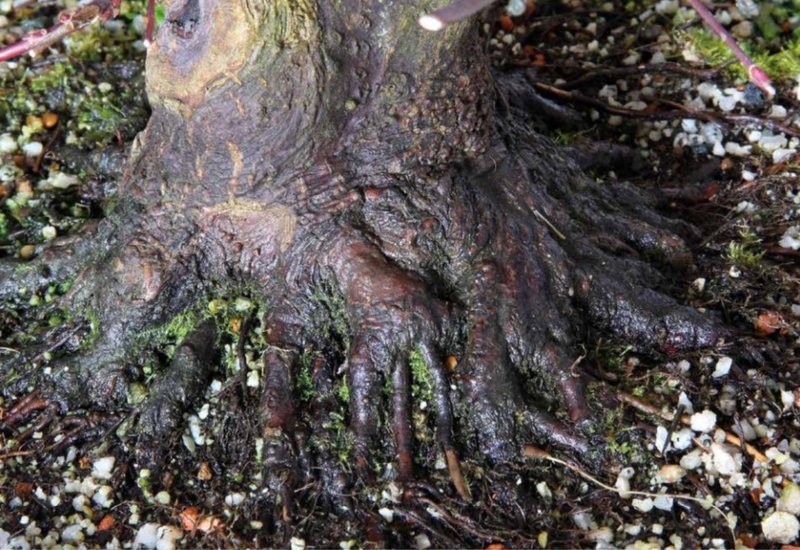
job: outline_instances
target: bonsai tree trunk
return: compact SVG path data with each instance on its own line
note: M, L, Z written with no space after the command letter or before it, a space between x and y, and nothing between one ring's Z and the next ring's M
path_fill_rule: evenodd
M468 498L457 456L493 463L520 459L524 443L551 445L591 461L606 452L590 435L593 401L586 398L587 378L578 367L580 341L591 331L609 333L647 354L666 354L714 344L723 333L715 321L653 290L660 282L659 267L684 267L692 260L681 236L688 228L655 212L652 199L625 183L594 184L561 151L529 128L525 84L515 75L492 76L472 21L429 34L415 23L421 12L441 6L439 1L181 0L172 3L147 60L147 90L154 113L136 143L112 215L75 238L54 245L29 264L3 264L0 295L10 301L19 287L34 288L75 278L63 305L85 321L67 334L50 335L34 353L2 364L5 393L33 392L5 414L8 429L29 419L71 414L90 427L87 412L120 411L130 384L145 379L136 360L149 346L142 336L221 289L248 287L267 308L263 378L257 415L267 444L264 467L284 509L293 485L321 477L323 493L341 494L346 483L370 483L375 456L390 452L400 481L427 475L416 462L411 365L420 364L430 373L429 406L436 450L445 457L457 492ZM202 322L182 344L167 367L149 380L149 398L135 410L138 461L158 467L161 453L182 426L182 414L205 389L214 368L214 323ZM324 421L334 405L333 389L340 380L346 384L346 429L353 442L348 455L358 474L343 482L331 450L308 443L333 428ZM325 351L312 363L310 396L297 395L302 355L308 349Z

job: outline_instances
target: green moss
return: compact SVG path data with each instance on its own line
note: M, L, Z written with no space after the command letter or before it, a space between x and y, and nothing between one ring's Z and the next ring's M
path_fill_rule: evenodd
M800 74L800 36L784 41L780 50L772 51L753 42L740 42L740 45L756 63L762 67L772 79L779 82L795 78ZM691 41L702 60L709 66L718 66L733 59L734 55L721 39L711 32L701 28L696 28L680 34L679 39L685 38ZM747 70L739 63L732 63L724 70L731 76L736 78L747 79Z
M728 247L727 256L729 260L741 267L750 270L759 270L762 266L762 262L765 252L761 247L761 242L759 238L747 229L742 229L739 234L741 241L737 242L731 241Z
M297 393L300 400L304 402L309 401L314 394L313 375L313 365L319 354L315 352L312 348L308 347L303 352L300 358L300 364L295 384Z
M324 341L329 341L333 339L339 340L345 349L349 348L350 328L345 299L330 281L324 281L313 293L312 298L317 304L315 311L324 317L315 319L314 324L319 337Z
M163 325L143 332L138 339L140 345L152 348L156 348L164 351L169 359L173 356L177 348L199 324L201 317L196 310L188 310L175 316Z
M409 356L409 363L411 372L412 382L411 387L413 396L415 400L426 400L429 404L432 400L433 382L428 363L424 356L419 349L415 349Z
M337 398L341 404L345 407L349 407L350 397L350 389L346 377L344 377L337 383L335 391Z

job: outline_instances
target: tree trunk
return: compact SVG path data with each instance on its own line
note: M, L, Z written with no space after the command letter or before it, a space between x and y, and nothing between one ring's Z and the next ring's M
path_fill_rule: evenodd
M147 90L154 114L137 139L114 213L79 239L57 244L28 266L3 265L0 295L8 300L20 285L32 288L75 277L64 305L87 322L54 347L55 334L23 362L2 364L7 393L37 388L5 416L8 429L40 413L118 412L133 384L144 381L141 356L152 348L147 332L190 310L203 311L208 298L230 289L246 290L264 306L263 376L258 406L244 414L257 417L266 445L263 466L273 499L283 507L279 521L290 521L292 489L312 482L338 511L348 487L370 486L382 457L390 457L399 482L430 475L428 456L444 458L458 496L469 498L457 456L479 465L520 461L522 445L534 442L577 454L586 465L606 457L609 449L593 438L593 418L603 391L587 401L588 378L580 369L580 343L593 331L611 335L645 353L666 354L714 344L724 334L717 322L657 292L661 267L685 268L692 259L681 236L690 229L655 212L653 199L626 183L594 184L564 153L530 129L530 90L518 74L492 75L472 21L429 34L415 23L420 14L438 1L184 0L173 2L147 60ZM199 322L162 371L147 379L148 399L134 411L138 463L158 467L183 424L183 414L205 390L215 366L215 323ZM318 442L338 437L328 418L342 404L350 474L334 448Z

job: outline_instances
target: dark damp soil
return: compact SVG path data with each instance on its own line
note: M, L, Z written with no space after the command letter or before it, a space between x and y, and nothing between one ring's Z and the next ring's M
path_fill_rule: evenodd
M149 545L159 537L163 547L266 546L278 540L291 547L433 546L510 547L732 547L726 520L707 508L721 508L744 547L774 547L761 525L800 483L800 409L798 343L800 325L797 256L800 245L800 184L794 155L798 140L775 129L775 122L800 132L794 76L800 73L791 3L776 3L756 19L742 21L728 4L718 12L743 34L751 22L750 45L779 78L779 96L769 104L745 84L737 67L701 72L725 62L725 51L690 20L691 12L668 3L542 2L522 17L487 22L484 35L500 70L527 66L531 81L626 109L624 117L540 87L539 130L583 159L597 181L626 180L660 194L663 209L694 223L701 231L694 248L696 268L689 276L671 281L674 292L696 307L719 310L741 336L730 347L658 362L635 355L628 344L596 335L584 351L583 366L597 378L664 411L699 414L691 428L627 407L609 410L601 422L623 463L594 476L608 486L660 495L623 497L559 464L534 459L524 468L506 465L489 468L464 460L462 466L474 502L465 504L453 490L444 460L434 449L430 420L431 376L422 364L411 364L415 438L430 478L412 485L396 484L393 456L377 456L376 484L348 496L349 512L330 515L327 502L317 502L297 512L291 529L278 533L259 465L267 449L250 412L256 408L263 347L260 305L245 288L207 298L200 307L151 335L167 358L202 317L215 319L222 351L209 388L187 416L181 442L172 449L166 467L158 474L136 467L130 457L125 419L98 435L93 446L69 445L57 456L35 453L41 433L35 426L22 447L7 433L0 440L0 546L24 547ZM97 31L35 59L0 67L0 109L6 134L18 147L2 154L0 256L32 257L48 239L75 231L84 221L100 218L114 197L114 182L134 134L143 127L148 113L142 90L139 6L134 4L118 26ZM25 295L1 308L0 353L16 353L33 335L70 322L70 314L47 306L69 289L59 284L40 295ZM346 426L349 387L343 382L331 389L330 438L315 444L335 451L346 473L351 442ZM301 399L310 389L316 359L341 357L342 349L306 350L296 390ZM718 125L687 116L659 121L657 114L673 109L663 99L720 115ZM724 432L738 433L770 461L761 467L746 448L724 443ZM31 14L45 23L55 10L45 8L8 16L7 36ZM537 499L516 508L496 505L532 493ZM757 117L746 124L725 122L724 116L746 113ZM319 299L330 312L342 306L322 292ZM132 410L144 399L133 387L127 398ZM674 62L678 67L648 72L647 66ZM706 504L671 497L690 494ZM343 330L335 324L319 328L332 333ZM406 506L409 494L424 506Z

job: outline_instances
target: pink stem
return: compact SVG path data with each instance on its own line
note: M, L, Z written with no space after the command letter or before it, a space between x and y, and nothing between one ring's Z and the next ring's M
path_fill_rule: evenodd
M0 49L0 62L9 60L27 53L39 51L61 40L68 35L78 31L99 20L108 20L117 14L120 0L94 0L93 2L81 5L69 12L62 12L58 17L57 23L49 29L43 29L30 32L15 43Z
M747 71L750 81L764 92L769 99L775 96L776 91L765 71L758 66L741 48L736 41L719 22L705 5L699 0L687 0L690 5L695 9L702 19L706 22L713 32L721 38L741 63Z
M145 43L148 47L152 42L155 25L155 0L148 0L146 13L147 21L144 36Z

